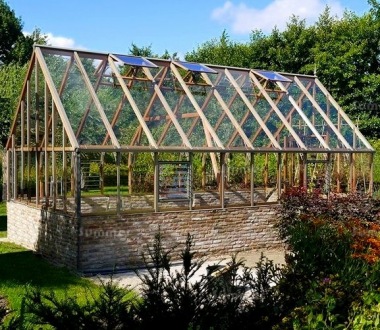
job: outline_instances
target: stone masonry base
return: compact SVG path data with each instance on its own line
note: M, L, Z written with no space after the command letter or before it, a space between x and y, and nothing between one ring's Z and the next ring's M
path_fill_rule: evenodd
M180 252L183 248L188 234L193 236L193 251L202 256L222 255L230 255L234 253L256 249L266 249L282 247L283 243L278 236L275 224L278 217L278 205L263 205L251 207L199 210L175 212L164 212L139 214L99 215L83 214L79 220L72 215L44 210L18 202L11 201L7 203L8 227L8 237L10 241L36 251L55 263L63 265L80 272L93 273L129 269L144 266L142 255L153 244L155 234L161 232L163 245L168 248L173 248L173 259L179 259Z

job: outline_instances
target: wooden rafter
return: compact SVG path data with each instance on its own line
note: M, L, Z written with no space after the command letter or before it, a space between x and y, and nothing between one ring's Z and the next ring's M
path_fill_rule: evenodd
M36 62L36 57L34 52L33 52L27 72L24 81L23 86L17 107L17 112L15 116L11 125L9 137L6 144L6 149L10 149L12 141L11 140L12 135L15 133L17 124L17 119L18 115L21 110L21 103L25 98L25 96L27 92L27 84L29 81L33 71L35 60ZM29 123L29 116L27 120Z
M221 96L214 86L212 86L213 88L212 90L215 97L230 120L235 129L239 134L245 143L247 147L253 149L253 147L249 139L246 135L234 116L233 115L230 110L228 105L226 104ZM206 82L212 85L211 81L206 74L202 74Z
M170 118L171 121L175 127L182 139L182 143L187 147L191 149L192 148L190 143L186 135L182 129L168 103L162 93L159 86L158 85L155 81L148 68L143 68L144 71L146 76L152 81L154 88L154 90L161 102Z
M58 92L55 87L54 83L40 49L39 47L36 47L35 50L36 57L44 76L44 78L50 91L52 98L53 99L65 130L67 133L70 143L73 148L78 148L79 146L78 142L76 138L69 120L66 113Z
M238 92L243 101L249 109L252 114L263 129L266 134L272 143L274 147L281 150L282 149L276 140L273 136L268 128L263 122L261 118L252 105L247 97L244 93L239 86L236 81L228 70L229 69L225 69L225 71L226 75L234 87Z
M109 56L108 61L111 68L118 80L122 89L128 100L143 130L147 137L150 144L153 148L157 149L158 147L149 129L146 124L142 115L130 92L123 79L120 73L115 64L113 59Z
M336 108L338 112L351 128L354 132L360 139L361 141L369 150L374 151L374 150L367 140L352 121L350 119L335 100L327 90L317 78L315 80L316 85L317 85L330 103Z
M289 132L296 141L301 148L306 149L308 149L306 147L300 138L289 123L286 120L283 114L282 113L275 104L271 98L260 83L253 72L251 70L249 74L252 80L256 86L261 92L267 101L280 119L285 125Z
M143 117L145 118L149 113L150 112L153 105L158 96L157 92L155 90L145 110ZM137 127L134 135L132 139L130 144L133 145L135 145L136 141L139 141L141 137L142 129L142 127L140 126L138 127ZM160 79L158 85L159 88L161 88L163 83L164 83L164 79ZM164 78L166 74L168 70L168 69L166 66L163 70L163 76ZM157 142L157 145L159 145L159 142Z
M81 73L84 80L85 84L98 111L100 115L100 117L112 141L112 144L117 148L121 148L106 115L102 106L96 94L96 92L92 85L83 65L77 52L74 52L74 57L77 65Z
M336 127L331 121L326 114L320 107L313 97L310 94L303 85L301 81L296 77L294 77L294 80L298 86L310 101L313 105L314 109L316 109L321 116L329 126L332 131L336 134L338 138L348 150L352 150L352 148ZM313 128L315 131L315 127L311 124L310 124ZM279 84L281 88L281 84L279 83ZM302 111L301 108L300 111Z
M293 106L289 112L285 117L286 121L291 123L290 120L291 117L296 110L297 109ZM285 126L284 122L277 130L274 134L274 137L277 138L277 137L281 132ZM303 98L306 97L303 93L302 93L296 102L298 103L302 102ZM309 87L311 83L309 83L308 85Z
M92 106L94 102L93 98L90 98L83 115L81 119L77 129L76 134L77 139L78 139L83 130L85 124L89 114ZM103 74L106 68L106 61L102 61L102 66L100 74L99 74L95 83L95 87L94 89L96 95L96 91L97 92L101 82ZM107 136L109 136L109 133L107 129Z
M187 95L189 99L196 111L199 115L202 121L203 126L205 133L208 146L212 146L212 142L210 138L211 137L212 137L217 146L221 148L222 149L224 149L224 146L208 121L202 110L195 99L185 82L184 82L175 65L171 63L171 67L172 71L176 77L180 84L183 89Z

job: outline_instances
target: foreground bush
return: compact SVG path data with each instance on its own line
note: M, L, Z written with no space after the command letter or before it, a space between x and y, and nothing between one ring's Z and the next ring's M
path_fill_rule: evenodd
M283 321L279 329L304 329L307 325L313 329L355 329L351 320L354 314L358 312L365 291L372 292L380 287L380 275L379 260L380 256L379 217L379 201L357 195L348 195L344 196L332 195L328 198L315 191L310 192L301 188L288 191L283 197L282 216L278 226L282 238L286 241L289 251L286 258L287 262L282 274L282 281L279 288L284 300L284 314Z
M278 227L281 237L287 244L286 262L284 266L275 265L263 255L252 270L234 255L225 266L218 264L212 265L202 277L195 277L205 260L197 256L193 250L193 237L189 234L179 257L172 254L173 248L164 248L163 237L159 232L155 237L152 245L143 256L148 274L137 273L142 282L141 296L132 296L130 291L119 287L111 281L102 284L102 291L98 297L90 293L87 303L80 305L74 297L58 299L51 293L43 293L38 290L29 291L25 298L26 320L36 325L49 325L56 329L151 329L155 328L176 329L258 329L262 330L313 329L378 329L380 324L380 263L379 202L357 195L324 197L316 191L310 192L303 189L293 189L283 196L282 209ZM173 270L172 259L181 260L182 266L180 270Z

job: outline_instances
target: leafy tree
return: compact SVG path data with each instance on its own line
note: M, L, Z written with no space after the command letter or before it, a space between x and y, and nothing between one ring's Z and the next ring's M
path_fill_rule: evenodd
M185 59L189 61L214 64L232 66L244 67L248 67L250 64L248 60L249 58L249 50L246 45L231 41L226 31L224 31L219 39L214 39L205 43L190 53L186 54Z
M22 31L23 25L21 18L17 17L15 13L4 0L0 0L0 65L12 63L25 64L29 59L32 53L34 42L45 43L46 39L37 28L31 35L24 35Z
M24 80L19 78L25 76L27 66L25 65L22 66L15 64L6 65L0 66L0 81L8 82L5 84L0 84L0 139L3 146L7 140L8 135L11 122L12 122L13 114L17 106L19 96L21 92L23 81Z
M17 18L14 12L7 4L4 0L0 0L0 62L5 63L10 63L13 59L13 54L12 50L19 41L22 35L22 23L20 18Z

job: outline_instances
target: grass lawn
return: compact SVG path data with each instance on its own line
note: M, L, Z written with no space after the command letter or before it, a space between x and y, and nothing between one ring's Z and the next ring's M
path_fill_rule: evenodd
M16 310L20 310L22 298L25 294L27 288L39 287L43 290L54 291L58 297L65 297L65 295L73 296L77 296L85 302L86 294L89 289L96 295L99 291L100 287L88 279L82 278L66 269L53 266L41 257L32 252L14 244L6 242L0 242L0 295L5 296L9 303L11 309Z
M0 238L8 236L6 232L7 230L7 221L6 208L6 204L5 202L1 202L0 205Z
M107 186L109 187L104 187L103 192L103 194L102 195L100 189L93 189L85 190L81 191L81 195L85 197L94 196L117 196L117 187L115 186ZM120 192L121 196L125 196L129 195L129 187L127 186L120 186Z

